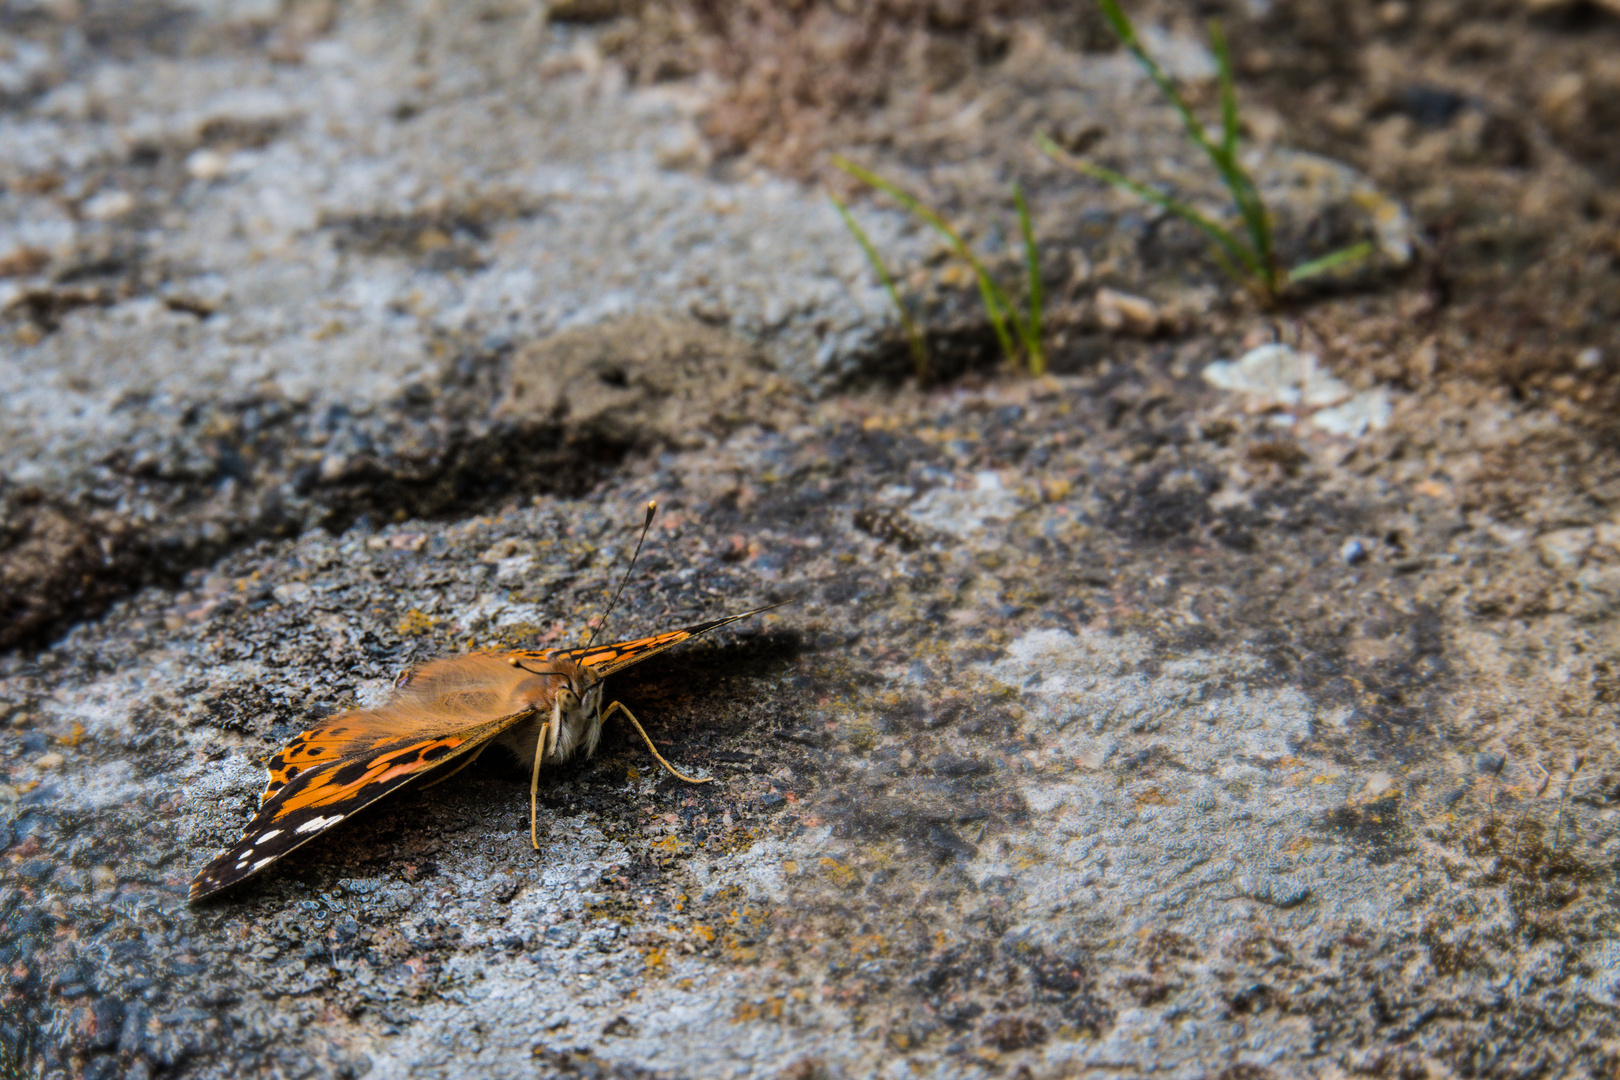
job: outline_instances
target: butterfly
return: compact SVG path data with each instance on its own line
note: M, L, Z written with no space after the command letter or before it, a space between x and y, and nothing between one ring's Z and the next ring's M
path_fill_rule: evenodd
M189 899L195 903L239 883L383 797L430 774L436 784L473 763L490 745L502 744L530 769L531 843L539 851L536 823L540 764L564 761L579 749L592 756L607 718L622 712L666 770L690 784L709 781L684 775L666 761L629 708L617 700L603 708L605 678L689 639L781 605L773 604L641 639L571 649L483 651L434 660L399 676L388 699L376 707L337 713L294 738L267 761L269 779L257 812L240 839L202 868L191 883Z

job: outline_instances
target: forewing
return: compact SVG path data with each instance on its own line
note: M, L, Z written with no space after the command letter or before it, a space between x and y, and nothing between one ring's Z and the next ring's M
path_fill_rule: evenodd
M245 879L373 802L473 750L528 717L550 700L550 691L541 680L485 653L432 663L402 679L393 699L379 708L340 713L296 737L268 760L269 780L257 813L240 839L201 870L191 885L190 900L197 901Z
M791 601L784 601L734 615L640 639L556 652L551 655L565 658L587 669L593 678L600 679L696 636L774 608Z

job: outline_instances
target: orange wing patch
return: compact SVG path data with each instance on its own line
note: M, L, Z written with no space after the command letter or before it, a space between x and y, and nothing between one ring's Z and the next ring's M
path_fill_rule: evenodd
M385 795L485 745L502 732L552 705L559 676L547 668L524 670L489 652L434 661L401 677L390 700L378 708L338 714L296 737L267 761L269 777L258 811L240 840L204 867L191 884L190 899L196 901L238 883Z
M589 670L594 678L599 679L623 669L698 635L774 608L792 601L782 601L735 615L640 639L573 650L560 650L550 655L568 659Z

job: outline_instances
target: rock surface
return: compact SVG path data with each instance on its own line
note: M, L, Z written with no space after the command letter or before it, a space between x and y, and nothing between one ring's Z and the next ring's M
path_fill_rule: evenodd
M1440 388L1338 367L1349 391L1385 395L1388 426L1332 432L1211 388L1201 373L1272 339L1271 324L1194 332L1204 283L1155 295L1155 322L1107 330L1076 300L1054 378L973 375L930 389L885 385L906 362L881 290L819 193L714 167L693 118L702 80L634 90L599 52L602 30L545 24L515 4L422 13L246 5L207 10L144 6L24 19L1 72L7 325L0 424L7 655L0 656L0 1071L9 1076L1022 1076L1569 1075L1613 1069L1620 958L1614 944L1620 467L1605 440L1512 389L1454 381ZM612 683L676 766L714 779L692 787L663 774L634 737L612 728L597 756L544 774L539 853L527 843L526 777L494 753L445 784L392 797L215 903L186 905L189 877L252 816L267 754L321 716L378 698L412 662L473 647L574 645L603 614L649 497L664 508L606 634L628 638L781 599L795 602L634 668ZM1087 66L1029 39L1020 75L1061 69L1078 114L1104 100L1137 110L1147 153L1176 128L1116 57ZM1089 188L1099 207L1075 248L1092 269L1172 266L1190 250ZM1402 312L1352 297L1294 350L1360 356ZM931 240L866 207L861 218L896 265L924 262ZM934 344L982 353L986 332L956 322Z

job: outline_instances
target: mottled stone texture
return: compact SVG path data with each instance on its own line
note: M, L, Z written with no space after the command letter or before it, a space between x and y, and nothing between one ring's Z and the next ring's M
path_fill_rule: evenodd
M859 212L887 256L933 297L931 343L955 382L899 383L908 355L864 260L819 192L712 161L698 127L701 81L632 89L600 51L612 28L545 25L527 5L414 10L301 4L30 9L6 17L0 125L1 612L10 649L0 662L0 1075L36 1077L1294 1077L1574 1076L1615 1069L1616 614L1620 607L1620 469L1600 430L1490 380L1408 381L1342 359L1396 349L1422 368L1407 314L1428 285L1375 277L1314 309L1306 330L1220 298L1191 237L1057 175L1041 224L1056 261L1051 288L1154 291L1157 322L1108 326L1080 306L1054 328L1056 377L993 370L994 340L924 234L869 206ZM320 716L377 699L412 662L473 647L580 644L619 579L649 497L662 509L605 635L629 638L784 599L793 603L652 659L612 681L671 762L715 781L689 786L660 771L633 733L611 727L597 755L542 774L539 853L528 842L527 778L494 751L446 784L393 796L216 902L187 907L189 877L252 816L270 752ZM1394 404L1389 428L1354 438L1242 405L1200 374L1277 333L1300 338L1358 392L1382 384ZM1108 116L1151 163L1177 148L1176 124L1118 58L1068 52L1032 29L1012 39L1020 79L1063 78L1040 108ZM1323 182L1278 212L1302 215L1367 187L1343 168L1278 155ZM954 177L988 203L1005 184L974 164Z

